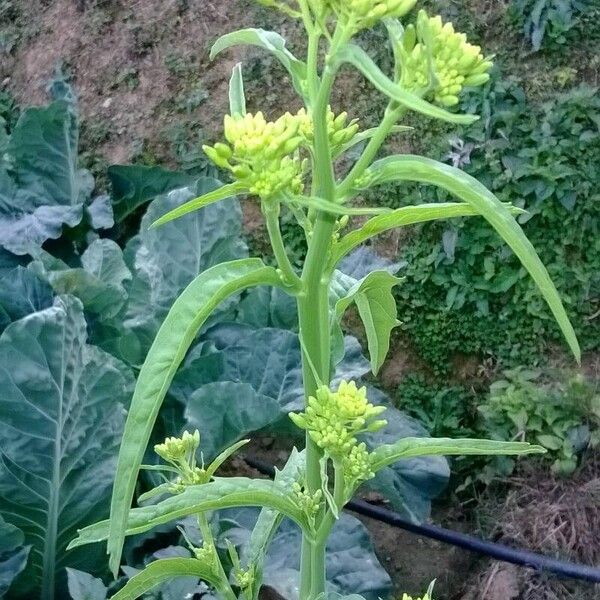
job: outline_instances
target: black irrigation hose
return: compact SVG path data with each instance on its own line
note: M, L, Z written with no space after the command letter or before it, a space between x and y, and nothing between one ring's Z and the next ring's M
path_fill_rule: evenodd
M346 508L361 515L366 516L400 529L487 556L502 561L530 568L539 571L551 572L562 578L578 579L596 583L600 583L600 568L553 559L527 550L517 549L501 544L482 540L476 537L432 525L425 524L417 525L403 518L398 514L388 509L370 504L361 500L352 500L347 504ZM252 467L265 474L273 476L274 471L273 467L253 458L245 457L245 461Z

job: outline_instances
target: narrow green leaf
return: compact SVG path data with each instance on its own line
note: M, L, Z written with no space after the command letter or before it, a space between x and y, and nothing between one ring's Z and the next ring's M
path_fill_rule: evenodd
M580 362L581 353L576 335L556 289L546 269L529 240L506 206L491 192L473 177L452 166L423 157L411 155L399 155L386 158L374 163L369 171L372 175L371 186L397 180L413 181L435 185L443 188L469 204L490 223L518 257L537 285L551 310L565 337L577 361Z
M334 60L339 65L346 63L352 64L380 91L393 100L411 110L448 122L458 124L471 124L480 118L475 115L455 114L437 106L404 89L386 76L367 54L364 50L352 43L343 48L335 55Z
M392 329L400 324L397 318L396 302L392 292L393 287L399 284L402 280L385 271L374 271L368 275L351 288L347 295L337 301L335 308L335 319L338 324L344 313L353 301L356 305L365 327L367 338L372 372L376 375L384 361L389 349L389 342Z
M237 182L225 185L208 193L187 202L170 211L152 223L150 227L154 228L194 211L198 210L206 206L225 199L238 195L247 191L243 185Z
M275 269L264 265L260 259L242 259L217 265L207 270L194 279L175 302L162 325L150 349L140 372L130 408L121 445L111 505L111 531L108 544L111 569L115 575L118 571L128 514L141 461L160 407L176 371L200 328L220 302L243 289L260 284L280 286L280 279Z
M330 214L341 215L358 215L381 214L389 213L391 209L383 207L379 208L373 207L351 207L344 205L335 203L319 197L305 197L295 196L288 199L283 199L284 203L292 203L326 212Z
M246 105L242 69L242 63L237 63L233 69L229 84L229 94L230 114L233 116L237 115L244 116L246 113Z
M366 222L362 227L351 232L342 238L334 247L332 253L332 266L336 265L344 256L367 240L379 234L394 228L441 219L471 216L480 216L480 212L468 203L446 203L424 204L416 206L406 206L375 217ZM521 209L510 205L505 205L510 212L517 215L526 212Z
M245 439L239 441L222 451L212 462L207 468L206 472L208 477L212 477L222 464L231 456L238 450L245 445L251 441L249 439Z
M290 489L269 480L253 479L245 477L233 477L229 478L215 478L211 483L189 486L181 493L170 497L158 503L131 509L127 512L124 533L127 536L146 532L159 525L167 523L183 517L209 511L246 506L262 506L274 509L293 520L303 529L308 531L309 525L303 511L293 500ZM104 520L79 530L78 537L69 544L69 549L92 543L96 543L109 539L111 524L111 520Z
M286 42L284 38L275 32L261 29L252 28L248 28L229 33L220 37L212 47L210 55L211 60L218 54L224 50L237 45L251 45L260 47L266 50L275 56L286 69L290 75L295 89L300 95L304 95L304 82L306 78L307 69L306 64L295 57L286 47Z
M456 455L513 455L542 454L547 451L542 447L521 442L506 442L490 440L471 439L427 438L409 437L404 438L393 444L382 445L374 450L372 454L372 467L375 472L399 460L423 456L441 455L445 456Z
M194 558L169 558L153 561L145 569L133 576L121 590L111 597L111 600L135 600L161 583L179 577L186 577L195 576L209 583L215 587L219 585L218 575L206 564Z

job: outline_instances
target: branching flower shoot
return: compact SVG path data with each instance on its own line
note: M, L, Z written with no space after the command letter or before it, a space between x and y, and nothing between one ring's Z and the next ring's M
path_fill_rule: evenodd
M197 518L204 542L199 547L187 542L194 557L185 563L157 560L129 581L113 598L132 600L166 579L187 574L202 578L225 600L257 600L269 543L284 516L302 530L300 578L297 584L299 600L321 600L327 593L325 560L327 540L340 513L361 484L396 461L419 456L473 454L532 454L544 449L524 443L483 440L411 437L378 446L362 437L385 428L384 407L369 402L367 390L353 381L342 381L334 390L330 383L344 351L341 323L345 311L354 303L364 324L374 374L386 358L392 329L398 325L392 288L401 281L387 271L374 271L358 281L335 270L347 253L384 231L426 221L458 217L485 218L511 248L540 289L577 360L580 356L578 341L550 276L513 215L520 211L501 202L479 182L450 165L416 155L396 155L376 160L389 135L404 131L401 121L410 110L446 122L468 124L477 117L450 111L465 88L485 84L492 63L448 23L419 11L416 21L409 15L417 0L259 0L304 24L308 51L302 60L291 53L279 33L249 28L222 36L213 46L212 57L236 45L251 44L269 52L286 70L304 108L269 122L261 112L247 114L241 66L234 68L229 91L230 113L224 117L224 139L203 148L209 158L232 178L232 182L175 208L154 223L154 227L234 195L259 199L276 263L272 268L256 257L221 263L200 274L173 304L141 368L125 428L113 492L110 520L83 529L71 546L107 540L113 574L118 574L125 537L191 514ZM180 364L204 324L220 303L255 285L276 287L292 297L297 305L305 406L289 415L305 437L305 451L293 451L285 468L271 481L239 477L217 477L217 470L246 440L223 450L209 466L195 463L201 436L196 432L169 439L154 448L167 465L143 465L166 474L164 483L137 499L141 506L131 509L137 478L157 414ZM359 131L358 115L347 115L352 107L330 107L337 74L342 65L353 65L388 99L382 123L370 130ZM360 190L386 183L408 181L436 186L452 195L456 201L404 207L395 211L353 203ZM263 508L246 551L240 554L230 541L227 562L216 552L207 516L213 510L255 505ZM386 75L354 41L355 33L383 21L388 29L395 60L393 73ZM289 211L306 233L306 260L299 271L289 258L280 229L281 210ZM335 163L351 146L360 149L359 157L347 168L351 158ZM359 214L373 217L356 225L351 218ZM420 600L433 600L431 590Z

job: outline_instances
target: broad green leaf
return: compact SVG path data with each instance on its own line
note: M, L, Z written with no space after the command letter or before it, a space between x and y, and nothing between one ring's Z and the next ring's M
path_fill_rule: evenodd
M237 115L244 116L246 113L246 104L242 68L242 63L237 63L233 69L229 84L229 95L230 113L232 116Z
M0 330L10 323L40 310L50 307L53 302L53 291L48 283L36 275L30 270L20 266L0 273Z
M99 320L106 320L115 317L124 305L128 296L124 282L131 280L131 274L124 261L122 251L116 242L106 239L96 239L86 250L81 257L81 267L72 268L44 251L37 252L36 260L28 267L39 276L47 280L57 294L71 294L79 298L87 311L96 315Z
M369 239L381 233L395 228L434 220L470 216L480 216L480 212L472 205L465 203L439 203L437 204L424 204L416 206L409 206L400 208L386 214L379 215L371 219L358 229L352 231L340 239L335 245L332 252L332 265L336 264L346 254ZM524 210L511 206L506 207L513 214L522 214Z
M424 157L409 155L398 155L389 157L375 162L369 171L372 177L371 186L393 181L414 181L431 184L441 187L469 204L484 217L511 248L534 280L556 319L577 361L580 361L581 354L577 338L557 291L545 267L521 228L511 214L509 209L478 181L457 168Z
M93 577L91 574L67 567L66 572L67 570L68 589L71 600L106 600L108 589L103 583L101 579Z
M400 461L379 470L374 478L364 483L363 487L377 492L383 495L394 509L414 522L421 522L428 518L431 506L431 500L440 494L446 487L450 473L448 463L443 456L421 456ZM387 396L380 391L369 386L368 397L372 403L386 406L387 409L381 418L386 418L387 426L379 431L361 436L371 451L382 445L395 443L404 438L418 436L428 440L427 431L419 422L403 413L391 405Z
M278 288L263 287L255 288L247 293L237 306L236 322L243 323L256 328L265 328L270 327L297 331L298 326L297 309L295 298L287 294Z
M110 165L107 172L111 184L114 215L115 220L118 224L142 205L157 197L175 189L192 185L197 178L186 173L170 171L156 166L130 165Z
M140 572L133 576L121 590L111 597L111 600L135 600L162 583L178 577L186 577L195 576L215 586L219 583L218 575L207 565L194 558L165 558L153 562Z
M339 324L347 308L354 302L358 310L366 331L372 372L376 375L388 353L391 330L400 324L397 318L396 302L392 292L392 288L403 281L386 271L374 271L358 282L341 298L336 302L335 309L334 322Z
M134 381L128 368L107 353L86 344L87 332L81 304L75 297L57 297L53 307L32 314L8 326L0 338L0 515L24 532L26 543L32 545L31 556L15 598L65 598L65 564L90 572L105 562L98 552L66 553L66 546L77 528L106 513L124 418L123 405L128 402Z
M184 415L189 429L200 429L202 442L201 448L206 460L213 457L224 448L240 439L264 428L273 423L274 418L279 418L281 411L279 403L274 399L259 393L249 384L230 381L222 381L205 384L185 399L187 405Z
M215 346L211 351L192 353L175 379L169 393L187 407L188 426L199 428L203 440L202 447L206 457L211 458L221 449L235 441L234 437L247 437L250 431L282 423L292 425L286 415L291 411L301 409L304 403L300 350L297 334L289 331L268 328L255 330L239 325L222 325L209 330L203 338L207 346ZM346 338L346 356L338 366L334 383L341 378L358 379L368 371L368 363L362 355L360 346L354 338ZM224 382L223 388L212 382ZM226 389L233 395L229 398Z
M139 467L160 407L176 371L202 325L220 303L232 295L248 287L261 284L280 285L280 280L276 270L265 266L260 259L243 259L221 264L209 269L197 277L183 292L172 306L151 347L139 375L129 412L120 451L111 507L111 533L108 548L111 558L110 562L113 573L118 571L128 511L132 500Z
M0 514L0 599L7 592L16 578L25 568L29 556L30 546L24 546L24 535L22 531L16 527L4 521Z
M356 68L380 91L393 100L409 109L423 114L430 117L457 124L470 124L477 120L478 116L451 113L435 105L404 89L386 76L373 61L364 50L352 43L339 50L333 61L339 65L346 63L352 64Z
M373 460L372 467L375 472L399 460L421 456L478 455L522 455L546 453L543 447L521 442L506 442L490 440L472 439L426 438L410 438L399 439L396 443L383 445L375 449L372 454Z
M285 202L316 209L330 214L341 215L364 215L389 213L391 209L384 207L379 208L373 207L353 207L336 203L319 197L305 197L295 196L288 199L284 199Z
M295 57L286 47L286 43L283 37L275 32L252 28L240 30L221 36L212 47L210 55L211 59L224 50L237 45L251 45L260 47L271 53L286 69L290 75L294 87L299 94L303 96L305 92L304 90L307 70L306 64Z
M0 162L0 245L16 254L22 255L40 247L46 240L59 238L64 225L74 227L82 220L84 204L88 202L93 188L93 179L87 171L78 169L77 151L78 147L78 119L71 105L63 101L57 101L46 107L26 109L21 115L11 134L6 153L11 170L5 162Z
M92 200L85 208L86 219L92 229L111 229L115 224L111 198L108 194L103 194L92 199Z
M152 228L162 225L187 214L198 210L214 203L246 192L247 190L243 184L236 183L227 184L220 187L197 198L193 199L170 211L162 216L151 224Z
M148 531L155 527L189 515L193 515L203 512L243 506L262 506L274 509L287 516L303 529L309 530L308 522L303 511L293 500L290 490L268 480L254 479L243 477L232 477L228 478L216 478L208 484L189 486L181 493L170 497L156 504L130 509L128 512L123 535L134 535ZM69 543L69 548L75 548L87 544L100 542L109 539L110 520L105 520L79 530L78 537Z

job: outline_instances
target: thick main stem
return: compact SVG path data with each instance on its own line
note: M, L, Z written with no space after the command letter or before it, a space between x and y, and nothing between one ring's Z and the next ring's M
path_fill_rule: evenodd
M303 378L306 398L315 393L319 383L329 384L331 354L329 316L329 278L324 272L330 250L336 221L334 216L318 211L316 217L302 276L303 293L298 299L299 320L303 354ZM315 138L314 151L315 159L314 164L316 192L319 196L333 202L335 198L335 183L326 120L328 105L334 73L326 66L319 86L316 73L312 72L311 95L314 101L313 108L314 134ZM315 599L326 590L325 560L325 541L311 540L304 535L302 546L300 600ZM313 493L321 487L320 461L322 452L307 434L306 439L306 482L308 490ZM318 515L317 520L321 519L323 515Z

